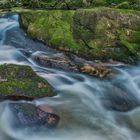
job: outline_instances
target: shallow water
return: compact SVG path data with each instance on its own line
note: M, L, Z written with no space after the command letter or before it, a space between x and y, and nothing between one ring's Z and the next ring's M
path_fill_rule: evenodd
M19 27L18 19L18 15L7 14L0 17L0 64L9 63L17 64L22 65L30 65L38 75L42 76L45 79L52 85L58 94L56 97L46 98L36 100L31 103L38 105L46 105L53 108L56 113L61 117L60 122L57 128L52 130L45 131L41 129L36 132L34 129L29 128L25 128L21 129L13 127L12 124L15 118L13 117L11 112L7 105L11 101L5 101L0 103L0 140L72 140L125 140L139 140L140 134L140 109L139 105L140 99L140 66L111 66L118 71L118 75L112 79L106 80L100 80L89 76L76 73L65 72L55 69L46 68L41 66L36 63L33 56L37 53L37 54L48 53L55 53L55 51L40 43L29 39L23 31ZM110 103L110 99L113 102L117 100L118 98L130 103L131 105L136 104L134 108L126 112L114 111L110 109L105 108L103 105L104 100Z

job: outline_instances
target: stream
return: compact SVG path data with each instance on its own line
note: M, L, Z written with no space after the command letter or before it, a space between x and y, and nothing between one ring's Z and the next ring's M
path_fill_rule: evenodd
M40 65L34 60L34 55L39 54L53 54L57 52L49 48L40 42L34 41L29 38L24 31L19 28L18 15L9 13L4 15L0 16L0 64L9 63L21 65L27 65L31 66L36 73L48 81L54 88L58 95L54 97L44 98L32 101L31 103L37 105L46 105L54 109L56 113L60 116L60 122L57 128L52 130L45 131L39 130L37 132L32 129L24 128L21 129L13 127L11 124L15 118L12 115L7 105L10 101L4 101L0 103L0 140L72 140L70 139L77 140L139 140L140 138L140 69L140 65L134 66L111 66L118 71L117 76L112 79L102 80L82 74L63 71L57 69L47 68ZM119 109L119 101L121 100L131 108L129 111L119 111L112 105L117 104ZM102 104L106 104L112 107L107 109ZM17 101L20 102L27 102L25 101Z

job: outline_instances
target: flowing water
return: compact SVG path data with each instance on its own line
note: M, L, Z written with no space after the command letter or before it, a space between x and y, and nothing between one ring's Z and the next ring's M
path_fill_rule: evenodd
M41 66L36 63L34 59L34 55L39 54L46 53L55 53L55 51L48 48L44 45L36 41L29 39L23 31L19 27L18 19L18 15L14 14L7 14L0 17L0 64L9 63L17 64L22 65L30 65L38 75L42 76L45 79L52 85L58 94L56 97L46 98L36 100L31 103L38 105L46 105L53 108L60 117L60 122L57 128L52 130L46 131L41 130L37 132L29 128L21 129L13 127L11 124L14 119L7 105L11 101L5 101L0 103L0 140L72 140L127 140L140 140L140 109L139 105L140 99L140 66L111 66L118 71L118 75L112 79L106 80L100 80L89 76L76 73L65 72L55 69L46 68ZM130 105L131 111L119 111L112 105L117 104L119 109L119 103L122 99L125 104ZM107 109L102 105L106 103Z

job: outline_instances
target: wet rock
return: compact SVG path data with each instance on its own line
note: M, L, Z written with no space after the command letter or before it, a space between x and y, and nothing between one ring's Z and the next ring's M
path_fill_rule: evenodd
M94 76L101 78L102 78L113 75L113 71L109 68L106 67L102 65L97 64L99 65L86 64L82 67L81 67L80 71L83 73L84 73Z
M133 95L134 94L126 90L124 90L118 87L111 85L108 86L106 86L102 96L99 97L101 101L101 103L107 110L111 110L115 111L124 112L130 111L134 109L139 106L140 106L140 104L139 100Z
M56 68L61 70L74 71L78 71L78 66L73 63L67 56L62 53L56 53L54 54L37 54L33 56L36 61L40 64L46 67L52 68Z
M119 64L119 62L113 61L107 62L109 63L102 62L98 60L90 61L86 60L75 55L72 55L68 54L68 55L71 60L72 61L76 64L79 69L79 72L87 74L93 76L100 78L112 77L112 76L116 75L116 72L112 70L114 69L110 68L112 67L110 66L114 64L115 65Z
M53 109L47 105L42 104L44 105L39 105L38 108L39 108L43 111L50 113L54 114L52 113L54 113L54 109Z
M130 111L134 109L140 105L136 103L131 101L129 102L130 101L124 98L118 97L115 98L109 97L101 100L104 107L108 110L116 111L121 112L125 112Z
M100 78L103 78L111 76L114 74L115 74L112 69L105 66L101 63L97 64L92 61L87 61L84 59L80 58L76 56L74 56L72 57L69 53L67 57L64 53L56 53L54 54L37 54L33 56L32 56L35 61L40 64L46 67L51 68L55 68L57 69L70 71L75 72L79 72L83 73Z
M2 100L7 99L18 100L22 99L33 100L33 99L47 96L54 96L55 94L53 91L53 90L47 81L40 77L33 71L31 67L27 66L18 65L10 64L3 64L5 65L0 65L0 99Z
M42 127L52 128L56 127L59 121L59 116L56 115L52 113L49 113L34 105L29 103L10 103L9 106L13 114L16 119L16 122L15 123L21 127L21 126L26 127L39 127L44 126Z
M9 100L15 101L22 100L31 101L35 99L36 98L32 97L25 95L26 96L22 95L0 95L0 101Z

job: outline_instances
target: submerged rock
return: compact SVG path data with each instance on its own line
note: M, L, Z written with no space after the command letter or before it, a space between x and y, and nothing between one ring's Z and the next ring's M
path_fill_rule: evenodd
M10 64L3 64L5 65L0 65L0 98L1 100L5 99L20 100L18 99L34 100L32 99L48 96L54 96L55 94L50 86L47 81L40 77L33 71L31 67L27 66L18 65Z
M49 113L32 104L28 103L10 103L9 106L16 120L16 122L15 123L21 127L23 126L24 127L38 127L42 126L44 127L51 128L56 127L59 121L59 116L56 115L52 113Z
M102 105L108 110L118 111L121 112L125 112L130 111L140 106L140 104L139 99L138 99L129 91L125 89L122 89L125 87L123 84L121 85L124 86L123 88L117 87L118 86L114 86L110 84L109 86L105 86L104 90L103 95L99 97Z

